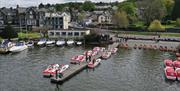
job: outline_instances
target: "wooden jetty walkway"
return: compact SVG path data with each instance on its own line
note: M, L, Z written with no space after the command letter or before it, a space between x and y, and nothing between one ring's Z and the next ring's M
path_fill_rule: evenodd
M83 62L79 64L75 64L71 66L70 67L68 70L66 70L61 78L57 77L59 78L53 77L51 78L51 82L60 83L62 83L66 80L70 78L74 75L82 70L87 67L87 62Z
M58 77L56 78L57 77L53 77L51 78L51 82L56 83L62 83L70 78L81 71L85 68L87 67L88 62L84 61L86 62L82 62L79 64L74 64L70 65L70 68L64 72L63 76L60 78ZM97 59L101 57L104 52L99 52L96 56L92 56L91 59L92 60L93 59ZM109 44L108 51L112 48L114 48L118 47L119 43L112 43L114 44L110 45Z

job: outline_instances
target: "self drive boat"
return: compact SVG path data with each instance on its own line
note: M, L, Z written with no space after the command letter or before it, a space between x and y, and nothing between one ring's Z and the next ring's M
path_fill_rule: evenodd
M177 60L173 62L173 67L176 68L180 68L180 61Z
M85 56L83 55L77 55L79 56L74 56L71 58L71 62L69 63L76 64L82 62L85 60Z
M81 41L77 41L76 44L77 45L82 45L82 42Z
M99 53L97 51L93 51L92 56L95 56Z
M176 73L173 67L166 67L164 70L166 79L171 80L176 80Z
M94 46L93 51L96 51L98 52L102 49L100 47L95 47Z
M56 44L57 46L61 46L65 45L65 41L64 40L60 40L56 42Z
M43 72L43 76L48 77L50 77L56 74L56 70L58 70L60 66L58 65L60 64L52 64L48 66Z
M85 61L85 56L83 55L79 55L76 59L76 61L81 62Z
M176 71L177 80L180 81L180 68L176 68L175 73Z
M91 56L93 52L92 50L88 50L90 51L86 51L83 53L86 57L87 54L87 56Z
M32 41L28 41L27 44L28 47L30 48L34 46L34 42Z
M74 41L72 40L68 40L67 43L67 45L73 45L74 43Z
M104 52L102 55L103 60L104 59L108 59L111 55L111 52Z
M20 52L28 48L28 46L24 43L26 42L18 42L15 44L16 45L9 49L10 52Z
M112 54L116 53L118 50L118 48L112 48L111 51Z
M39 46L44 46L46 43L46 39L40 39L40 41L36 44Z
M170 59L165 59L164 61L164 65L169 67L173 67L173 61Z
M79 62L76 60L78 56L76 55L77 56L73 56L71 59L70 63L75 64Z
M97 60L92 60L92 61L88 63L88 67L91 68L92 68L96 67L99 63L100 65L101 59L95 59ZM93 63L93 61L94 61L94 62Z
M54 46L55 45L55 41L53 40L49 40L47 41L46 42L46 46Z

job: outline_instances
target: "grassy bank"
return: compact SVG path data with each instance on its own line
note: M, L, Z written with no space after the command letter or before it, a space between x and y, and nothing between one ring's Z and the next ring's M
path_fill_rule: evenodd
M34 32L28 32L30 33L25 34L27 33L18 33L18 38L24 39L25 38L29 38L33 39L36 38L40 38L42 36L38 33Z
M123 34L136 35L156 35L157 33L155 32L143 32L129 31L121 31L118 33ZM158 33L159 34L164 37L180 37L180 34L178 33Z

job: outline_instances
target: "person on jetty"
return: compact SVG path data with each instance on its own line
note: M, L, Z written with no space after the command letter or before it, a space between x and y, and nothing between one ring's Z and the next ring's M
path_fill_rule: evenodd
M95 58L92 60L93 64L95 63Z

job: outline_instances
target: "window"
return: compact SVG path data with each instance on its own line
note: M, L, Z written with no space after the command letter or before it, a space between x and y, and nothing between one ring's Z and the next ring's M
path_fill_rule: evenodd
M81 32L81 36L85 35L85 33L83 32Z
M54 32L50 32L51 37L53 34L54 36Z
M79 36L79 32L74 32L75 37L76 36Z
M68 36L72 36L74 34L72 32L68 32Z
M56 35L60 35L60 32L56 32Z
M66 32L62 32L62 36L66 36Z

